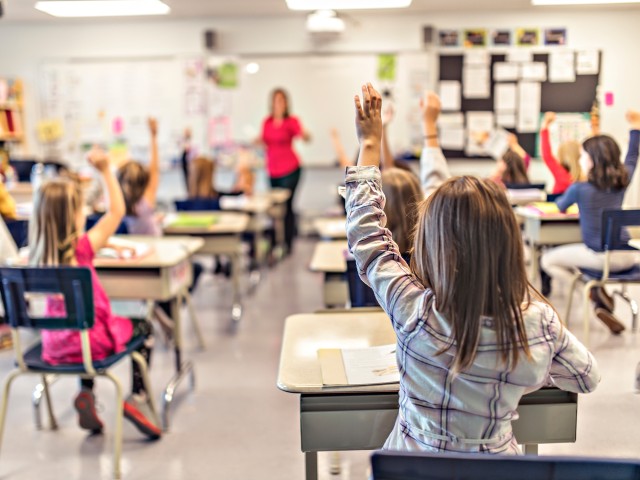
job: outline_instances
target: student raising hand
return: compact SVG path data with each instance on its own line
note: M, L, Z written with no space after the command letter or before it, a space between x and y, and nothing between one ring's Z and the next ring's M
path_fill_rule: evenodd
M360 149L358 160L358 166L379 166L380 158L380 151L382 131L382 100L381 96L373 87L370 82L362 86L362 103L358 95L355 96L356 122L356 128Z

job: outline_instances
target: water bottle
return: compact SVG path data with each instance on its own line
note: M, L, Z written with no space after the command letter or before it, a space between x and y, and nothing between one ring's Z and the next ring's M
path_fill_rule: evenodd
M34 201L41 185L42 185L44 178L44 168L43 164L38 162L34 164L31 170L30 178L30 182L33 190L33 197Z

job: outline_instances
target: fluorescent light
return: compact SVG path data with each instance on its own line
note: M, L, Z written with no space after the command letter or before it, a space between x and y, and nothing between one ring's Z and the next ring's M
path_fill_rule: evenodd
M610 4L625 4L640 3L640 0L532 0L532 5L536 6L563 5L587 5Z
M292 10L342 10L365 9L400 8L406 8L411 4L412 0L286 0L288 8Z
M306 25L308 31L316 33L338 33L345 30L345 24L343 20L337 16L336 12L332 10L319 10L308 15Z
M245 68L247 73L250 74L255 74L259 72L260 68L259 64L254 62L250 62L252 63L248 63Z
M56 17L99 17L122 16L159 15L168 14L170 10L169 6L159 0L48 0L36 2L35 8L38 10Z

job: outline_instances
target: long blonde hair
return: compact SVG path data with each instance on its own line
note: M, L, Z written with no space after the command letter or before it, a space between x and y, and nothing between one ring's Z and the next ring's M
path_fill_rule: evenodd
M215 165L213 160L203 156L199 156L191 162L189 171L188 194L188 198L216 198L217 194L213 182L213 178L215 170Z
M76 183L68 178L59 178L47 182L42 185L37 193L34 205L33 215L29 223L29 264L35 266L55 266L72 264L75 258L75 251L76 243L80 233L77 229L77 215L82 206L81 192Z
M580 155L580 144L576 141L570 140L562 143L558 150L558 160L560 164L571 176L572 182L576 182L582 180L582 173L579 161Z
M418 178L414 173L400 168L393 167L382 171L382 189L386 199L384 211L387 217L387 227L392 233L393 239L398 246L401 253L406 253L410 251L413 241L413 236L417 219L417 205L425 198Z
M451 325L452 335L450 342L440 353L444 353L455 346L455 355L452 367L454 374L472 366L476 355L481 332L481 316L492 317L502 361L511 368L518 363L520 345L529 359L530 354L522 312L522 303L530 300L530 286L526 274L520 229L505 193L495 182L470 176L453 177L438 188L420 207L411 263L411 269L424 286L433 290L438 310Z

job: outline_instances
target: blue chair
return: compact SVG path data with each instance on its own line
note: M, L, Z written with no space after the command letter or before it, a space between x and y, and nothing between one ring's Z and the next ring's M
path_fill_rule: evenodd
M90 269L74 267L39 268L0 268L1 295L7 319L11 329L17 368L6 376L0 412L0 442L3 434L11 384L18 376L29 374L41 376L44 394L47 404L52 430L57 428L50 400L46 376L51 374L78 376L84 378L106 377L112 381L116 390L116 416L114 432L114 453L113 460L114 478L119 479L122 444L123 404L122 384L108 369L124 358L130 357L140 366L147 391L151 392L145 359L136 351L143 343L145 337L135 337L126 345L126 350L98 361L92 360L89 336L89 330L94 326L93 290ZM77 330L81 337L83 362L79 364L52 365L42 360L42 344L38 343L23 353L18 329L47 330ZM66 311L60 316L46 317L36 309L48 295L62 295ZM150 398L153 414L157 417L154 401Z
M373 480L487 480L598 480L602 479L615 480L640 480L640 460L630 460L602 459L572 457L503 456L482 454L426 453L414 453L383 451L373 453L371 459Z
M91 214L86 217L85 230L87 231L91 229L100 219L103 215L103 213L97 213L95 214ZM115 234L127 235L129 232L125 221L121 222L116 231Z
M27 246L28 242L28 220L6 220L5 223L9 232L11 235L18 249Z
M220 203L218 198L196 198L198 199L178 200L175 201L175 206L177 211L220 211Z
M349 258L346 262L347 266L347 280L349 289L350 303L352 308L371 307L378 307L380 306L372 289L366 284L362 280L359 275L355 260ZM410 254L403 254L402 257L408 263L410 263Z
M629 239L626 227L640 226L640 210L607 209L602 212L602 246L605 257L604 267L602 271L581 268L575 274L571 284L565 317L567 324L570 317L574 290L578 282L584 282L583 315L584 341L588 345L590 326L590 300L589 295L591 287L602 287L607 284L620 284L622 289L612 293L623 299L630 306L632 314L632 331L637 329L638 306L636 301L630 298L626 292L626 285L640 282L640 265L636 264L631 269L610 273L610 255L612 251L627 250L636 250L628 244Z

